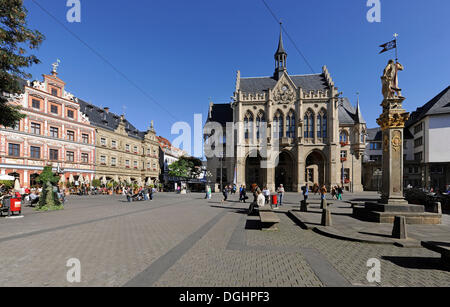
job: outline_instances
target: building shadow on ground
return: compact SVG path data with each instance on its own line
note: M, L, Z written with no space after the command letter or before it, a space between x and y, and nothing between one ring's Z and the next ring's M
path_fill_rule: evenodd
M214 208L218 208L222 209L233 210L234 212L235 213L248 215L248 211L247 209L237 208L221 206L218 206L212 205L209 207Z
M442 262L440 258L415 257L409 257L387 256L382 256L382 259L389 261L398 266L409 269L428 270L432 270L445 271L450 272L450 268L446 267Z
M359 231L361 232L357 232L364 235L366 235L380 237L388 238L392 239L392 235L385 234L373 233L365 232Z
M261 230L261 228L260 221L257 220L247 219L245 227L246 230Z

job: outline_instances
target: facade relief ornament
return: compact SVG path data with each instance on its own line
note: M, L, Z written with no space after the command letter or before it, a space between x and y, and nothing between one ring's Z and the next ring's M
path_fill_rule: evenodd
M276 104L289 104L294 102L295 100L295 92L286 84L284 84L275 91L273 95L273 98Z
M400 133L397 131L393 137L391 143L393 148L396 152L400 150L402 145L402 142Z

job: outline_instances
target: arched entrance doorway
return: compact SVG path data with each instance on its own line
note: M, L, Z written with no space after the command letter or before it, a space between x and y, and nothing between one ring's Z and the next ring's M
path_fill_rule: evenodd
M326 184L325 179L325 160L324 156L321 152L317 151L313 151L306 159L306 164L305 181L311 186L317 184L321 186Z
M294 165L292 157L286 152L282 152L278 158L278 164L275 170L275 188L278 188L282 184L285 189L288 193L293 191L294 179Z
M249 189L254 184L256 184L262 189L266 183L266 170L261 168L261 163L262 159L260 155L258 153L257 157L250 157L252 156L247 157L246 161L245 172L245 176L246 188Z

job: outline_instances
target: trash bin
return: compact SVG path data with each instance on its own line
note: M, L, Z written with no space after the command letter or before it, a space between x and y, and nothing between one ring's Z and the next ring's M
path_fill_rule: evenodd
M278 196L277 194L273 194L272 197L272 205L278 205Z

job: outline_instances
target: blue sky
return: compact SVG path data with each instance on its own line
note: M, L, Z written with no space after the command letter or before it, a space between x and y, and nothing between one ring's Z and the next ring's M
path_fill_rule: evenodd
M45 34L47 39L36 53L43 63L29 69L35 79L41 79L41 74L50 72L51 65L58 57L61 61L59 75L67 84L67 90L81 98L120 114L126 105L126 117L138 128L144 131L154 119L157 133L172 140L171 127L175 121L193 122L194 113L202 113L206 119L210 96L214 102L223 103L229 102L234 90L236 71L241 70L242 77L267 76L273 74L274 62L273 56L277 46L279 27L261 0L192 0L188 1L138 0L81 0L81 23L67 23L66 18L66 0L36 0L57 19L110 62L123 74L154 98L156 103L149 99L46 14L31 0L23 0L29 12L29 25ZM282 18L285 28L306 57L316 73L321 72L321 67L326 64L338 88L356 105L356 92L360 92L361 108L369 127L376 127L376 119L381 112L381 91L380 76L392 52L379 55L379 45L390 40L396 31L399 35L399 61L406 67L400 76L400 84L406 97L405 108L412 112L450 85L450 18L450 1L446 0L381 0L381 23L369 23L366 18L367 11L366 0L332 0L310 1L286 0L266 0L276 15ZM288 73L293 74L311 74L310 70L286 36L285 47L288 53Z

